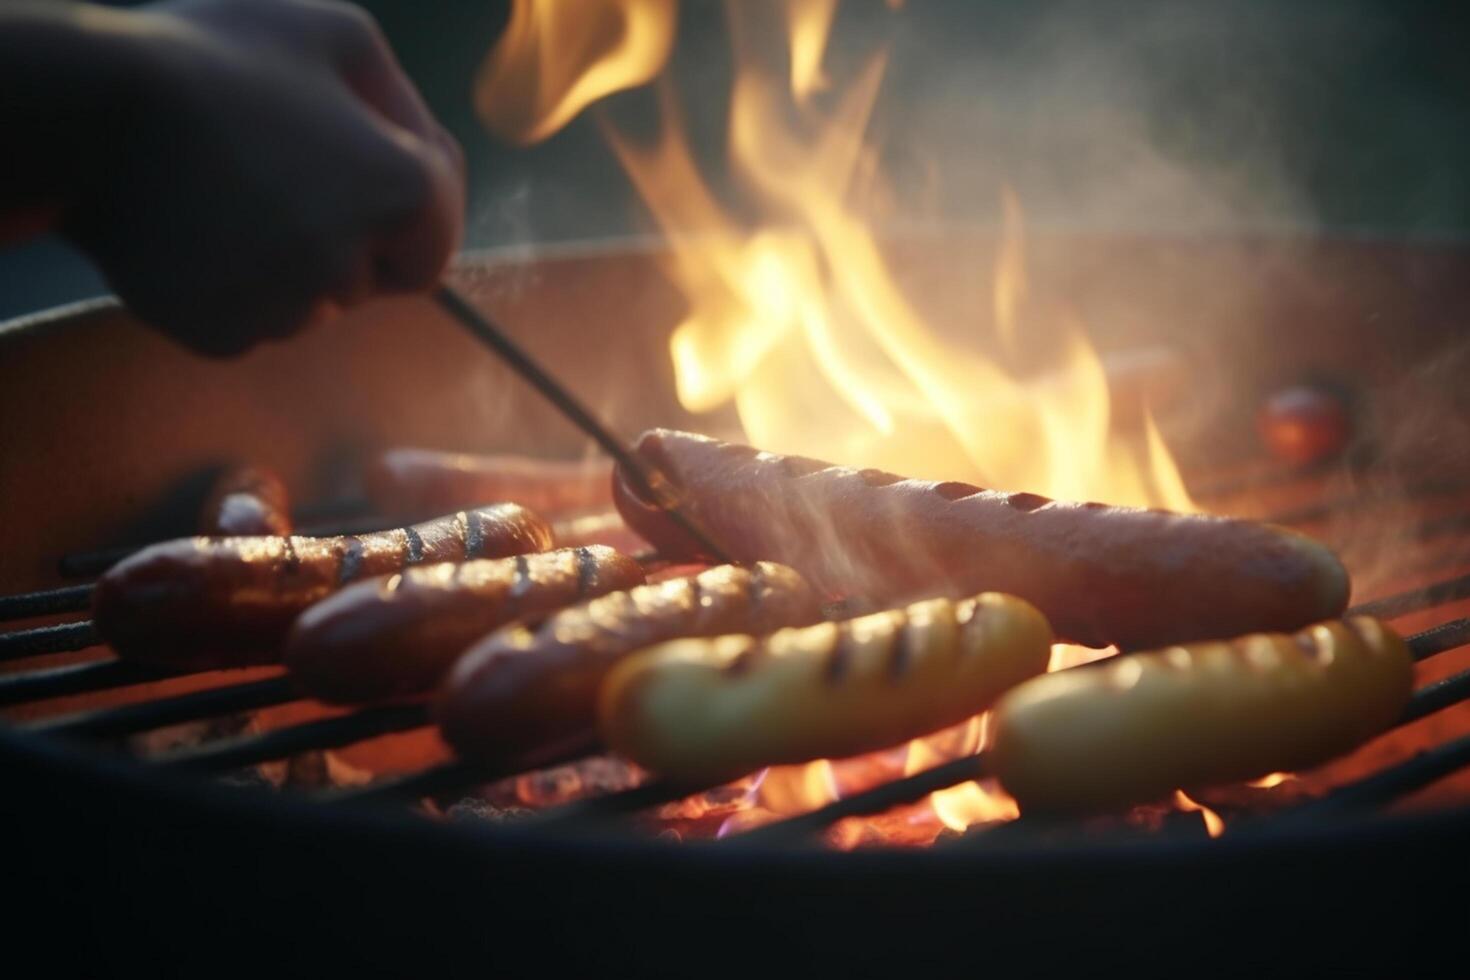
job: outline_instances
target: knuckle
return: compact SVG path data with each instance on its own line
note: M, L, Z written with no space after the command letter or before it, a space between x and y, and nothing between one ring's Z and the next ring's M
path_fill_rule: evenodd
M341 43L358 56L363 57L379 55L388 49L387 40L377 19L364 9L351 3L341 3L333 1L323 3L329 24Z

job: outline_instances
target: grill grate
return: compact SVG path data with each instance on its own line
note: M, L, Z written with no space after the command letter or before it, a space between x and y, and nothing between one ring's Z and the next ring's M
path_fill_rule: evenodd
M142 759L153 769L197 775L223 773L312 751L344 747L379 736L422 729L431 723L423 704L398 704L361 709L258 733L225 736ZM48 717L23 724L25 729L73 740L103 742L175 725L288 704L301 700L286 675L277 675ZM1453 737L1416 756L1287 809L1240 821L1241 831L1269 829L1378 809L1470 766L1470 736ZM731 835L730 844L794 845L813 839L845 818L873 815L924 799L928 794L987 776L984 753L950 761L836 800L826 806ZM83 662L43 666L0 675L0 707L40 706L50 699L126 690L138 685L190 676L179 672L111 659L90 659ZM377 779L365 785L314 791L312 797L325 805L404 806L428 798L453 798L480 786L535 771L495 771L463 761L452 761L406 775ZM521 825L558 832L615 830L639 812L714 789L656 781L544 808L520 820ZM20 628L0 635L0 662L89 648L99 641L88 619ZM1349 612L1392 619L1423 614L1470 598L1470 574L1459 575L1361 603ZM71 614L87 610L92 586L82 584L0 598L0 621ZM1470 700L1469 669L1423 685L1414 693L1399 724L1406 725ZM1470 644L1470 618L1453 618L1411 635L1410 648L1418 662ZM135 549L117 549L70 557L61 567L93 573ZM997 845L1033 830L1055 830L1024 818L980 835ZM535 767L547 769L596 755L598 746L583 744ZM350 514L357 529L383 526L385 522L361 516L360 504L321 508L323 514ZM1278 523L1320 522L1334 511L1315 506L1273 518ZM1470 527L1470 519L1457 515L1432 522L1435 536Z

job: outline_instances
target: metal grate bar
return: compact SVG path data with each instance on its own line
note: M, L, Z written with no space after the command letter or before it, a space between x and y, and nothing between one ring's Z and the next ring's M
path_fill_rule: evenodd
M1470 574L1436 583L1361 604L1348 610L1347 615L1365 615L1383 618L1392 618L1470 597Z
M90 609L93 587L90 583L0 597L0 622L39 616L82 611Z
M73 736L106 737L135 733L179 723L285 703L299 698L289 677L283 675L259 681L198 691L174 697L127 705L92 710L41 721L25 726L27 730L39 733Z
M335 748L382 735L424 727L430 723L427 706L420 704L385 706L317 720L262 733L224 739L184 749L150 761L160 768L197 771L221 771L239 768L312 750Z
M1292 822L1314 820L1343 811L1386 805L1396 799L1409 794L1470 765L1470 735L1436 746L1404 762L1334 791L1322 799L1295 808L1283 818Z
M1470 698L1470 671L1464 671L1429 685L1415 692L1407 705L1404 713L1396 724L1404 725Z
M0 707L67 695L93 692L179 676L179 672L123 660L107 659L0 676Z
M1436 654L1470 644L1470 618L1461 618L1437 626L1414 635L1408 639L1408 646L1411 654L1416 661L1425 659Z
M46 654L81 650L101 642L101 638L92 622L86 621L46 626L0 633L0 662L20 659Z

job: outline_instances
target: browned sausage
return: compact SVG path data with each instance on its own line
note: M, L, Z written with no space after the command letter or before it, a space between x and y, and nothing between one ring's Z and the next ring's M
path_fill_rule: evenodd
M1018 595L1042 609L1060 636L1082 644L1134 648L1261 631L1291 630L1339 614L1346 604L1349 577L1336 556L1320 543L1282 528L1235 519L1052 500L1034 494L991 491L961 483L912 480L875 470L857 470L799 457L780 456L683 432L656 430L643 434L637 451L662 470L692 515L736 560L767 559L789 563L821 590L890 602L917 595L961 595L990 590ZM614 487L618 505L629 524L668 556L695 555L700 548L619 476Z
M557 461L510 455L474 455L410 448L386 450L369 468L365 480L368 497L382 513L406 515L441 513L454 508L478 505L490 501L512 500L549 517L608 506L611 502L611 465L607 460Z
M224 472L216 481L201 511L200 530L202 534L227 536L288 535L292 530L288 495L282 480L271 471L256 467L235 467Z
M542 614L571 603L643 583L643 573L638 563L608 547L592 546L513 558L422 566L347 587L308 609L297 621L286 640L283 659L303 690L325 702L354 703L418 694L431 689L468 646L495 629L520 618Z
M115 566L99 580L92 603L96 627L122 657L194 669L277 662L280 642L299 612L349 582L399 570L409 565L477 557L502 557L549 548L551 536L547 523L518 505L502 504L452 515L407 528L345 537L200 537L167 542L146 548Z
M594 729L597 694L604 677L624 657L647 646L680 637L704 637L733 632L764 634L786 626L806 625L820 619L820 607L814 592L794 570L772 563L757 563L750 569L722 565L695 575L619 592L556 613L537 627L515 626L489 635L456 664L438 699L435 712L443 734L460 755L489 762L534 761L556 755L562 748L588 741Z

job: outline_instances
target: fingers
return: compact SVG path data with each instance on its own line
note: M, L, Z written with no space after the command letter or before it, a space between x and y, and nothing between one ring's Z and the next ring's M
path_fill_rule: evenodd
M418 173L399 182L401 186L417 184L406 207L392 208L370 251L373 283L377 290L389 292L418 291L432 286L459 245L463 229L465 163L462 150L455 139L437 122L401 66L374 19L355 5L321 4L316 6L325 23L321 36L327 54L341 79L362 101L381 116L390 137L415 164Z

